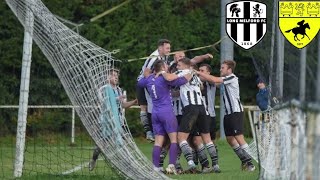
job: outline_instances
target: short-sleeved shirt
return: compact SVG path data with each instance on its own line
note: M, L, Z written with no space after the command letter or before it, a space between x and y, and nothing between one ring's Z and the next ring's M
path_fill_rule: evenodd
M192 79L187 83L181 86L180 87L180 97L184 108L185 107L189 105L202 105L204 104L200 87L201 85L201 81L198 76L194 75L193 75ZM190 70L188 69L186 70L180 70L176 72L178 75L179 76L183 76L188 73L190 73Z
M229 76L222 77L223 81L224 88L223 95L223 99L225 107L225 114L227 115L231 114L235 112L243 112L243 107L240 101L240 91L239 86L238 77L232 73L233 74L227 75Z
M214 83L204 82L203 84L203 88L202 93L205 104L205 107L211 117L215 117L216 116L215 111L215 101L216 85Z

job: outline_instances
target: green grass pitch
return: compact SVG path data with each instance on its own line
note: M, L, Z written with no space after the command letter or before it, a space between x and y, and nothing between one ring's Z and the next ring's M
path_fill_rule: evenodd
M37 179L87 179L123 179L102 160L97 161L97 166L93 171L89 171L86 164L90 159L92 152L93 142L74 146L56 145L58 144L44 146L37 143L34 144L30 143L27 146L25 153L24 173L21 179L26 179L30 180ZM240 161L225 140L220 140L217 142L219 155L219 163L222 173L218 174L196 174L170 175L171 178L185 180L207 180L211 179L218 180L226 180L231 179L242 180L258 179L259 173L258 165L255 163L257 168L255 172L243 172L240 168ZM14 143L4 143L3 140L0 144L0 179L13 179L13 164L15 152L15 147ZM152 145L143 139L136 139L136 143L143 153L151 160ZM62 173L67 173L66 169L74 170L74 172L68 175L62 175ZM183 167L186 167L186 162L184 157L181 157ZM168 163L168 158L164 161ZM166 168L167 163L165 163Z

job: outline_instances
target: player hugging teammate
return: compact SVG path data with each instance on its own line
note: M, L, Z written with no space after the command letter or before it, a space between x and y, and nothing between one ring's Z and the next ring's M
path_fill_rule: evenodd
M155 142L152 156L155 170L173 174L178 174L183 172L196 173L200 172L205 173L215 172L216 174L221 172L218 162L218 153L216 145L214 144L215 134L215 117L214 104L216 85L223 85L225 89L223 96L225 107L224 127L228 142L235 152L241 161L241 166L243 170L254 171L255 169L250 156L246 151L248 145L244 139L243 134L243 108L240 101L238 79L233 73L236 63L230 59L223 62L220 69L221 77L211 76L211 66L208 64L200 64L200 69L198 70L197 65L206 59L212 58L212 54L197 56L192 59L186 58L183 51L177 52L174 56L174 61L169 64L168 57L170 50L170 41L166 40L160 40L158 44L158 48L145 62L138 80L139 88L146 88L145 95L149 96L149 100L139 104L144 106L149 105L147 110L151 115L151 121L141 121L144 122L151 122L149 130L153 130L155 137ZM183 171L179 162L179 158L181 153L185 156L188 164L187 170ZM169 149L170 165L164 170L163 165L163 161ZM211 159L211 167L208 161L205 149L206 149ZM164 106L166 106L166 113L158 113ZM174 115L177 117L162 117L161 114ZM202 167L201 172L196 168L199 161ZM140 92L138 100L143 98ZM140 117L144 116L145 107L143 111ZM170 73L168 70L168 65L170 65ZM173 158L176 158L176 162L173 162ZM170 98L170 105L167 103ZM160 101L165 99L165 103ZM177 126L172 126L172 124L177 124ZM175 131L171 127L176 127Z

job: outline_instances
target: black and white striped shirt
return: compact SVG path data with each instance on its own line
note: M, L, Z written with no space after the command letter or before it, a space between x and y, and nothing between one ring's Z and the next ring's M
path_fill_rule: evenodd
M198 76L194 75L193 75L192 79L188 82L180 87L180 97L184 108L185 107L189 105L203 105L204 103L203 104L202 94L200 89L201 83L201 81ZM186 70L181 70L177 71L178 76L180 77L190 72L190 70L188 69Z
M168 65L168 59L167 61L168 57L167 56L161 57L158 50L155 50L145 62L144 65L143 65L138 77L137 76L137 81L138 81L144 77L143 74L145 69L148 68L152 70L153 70L153 66L155 61L159 59L160 59L164 60Z
M233 74L231 74L227 76L222 78L224 86L223 99L225 106L225 114L228 115L237 112L243 112L243 107L240 101L240 91L239 87L238 78Z
M183 106L181 100L180 95L178 96L173 96L172 94L172 102L174 113L176 116L181 115L182 115L182 110ZM173 91L180 91L179 88L180 87L176 87L171 90Z
M205 107L211 117L215 117L216 116L215 111L215 101L216 85L213 83L204 82L203 84L203 88L202 93L205 104Z

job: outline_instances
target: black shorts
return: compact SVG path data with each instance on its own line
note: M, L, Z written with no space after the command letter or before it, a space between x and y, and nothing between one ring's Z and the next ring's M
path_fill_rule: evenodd
M180 124L178 130L178 132L190 133L193 128L196 127L198 128L199 133L209 133L210 131L210 120L206 117L208 117L206 114L205 107L202 105L188 105L182 109L183 113Z
M148 120L148 124L151 131L153 132L152 119L152 114L151 113L147 113Z
M182 115L177 115L176 117L178 124L179 126L181 121Z
M137 84L136 86L136 94L139 106L140 105L147 105L147 100L145 94L145 88L139 87Z
M214 140L216 137L216 118L214 117L210 117L210 135L212 140Z
M244 113L242 112L237 112L227 115L224 116L224 127L225 135L228 136L234 136L243 134L244 126L244 122L243 124L244 118Z

